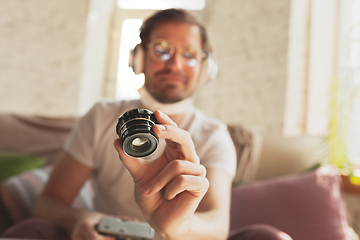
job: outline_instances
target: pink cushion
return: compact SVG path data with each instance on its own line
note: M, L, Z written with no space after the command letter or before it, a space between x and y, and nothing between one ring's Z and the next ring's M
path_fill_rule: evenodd
M350 236L352 233L349 223L346 208L342 196L342 187L341 180L336 169L330 166L326 166L310 172L296 175L279 177L274 179L260 181L245 185L241 185L233 187L232 196L231 223L230 236L235 234L237 229L249 225L262 223L271 225L287 233L295 240L318 240L341 239L354 239Z

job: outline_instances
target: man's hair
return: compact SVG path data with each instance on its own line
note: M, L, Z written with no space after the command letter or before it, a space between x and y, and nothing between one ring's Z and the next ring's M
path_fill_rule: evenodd
M143 46L144 50L149 42L149 37L153 29L160 24L165 23L172 22L176 22L193 24L199 27L201 35L202 43L203 50L206 55L208 55L210 50L209 42L206 30L204 26L192 15L188 11L181 9L176 9L172 8L170 9L162 10L157 12L145 21L142 25L140 29L140 35L142 48Z

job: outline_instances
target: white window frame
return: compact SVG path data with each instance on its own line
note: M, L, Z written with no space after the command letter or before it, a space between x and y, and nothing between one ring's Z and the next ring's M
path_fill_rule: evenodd
M94 104L97 101L102 97L102 91L107 53L108 44L109 28L113 9L116 4L115 0L90 0L89 7L86 30L86 33L84 45L80 84L80 88L78 108L78 114L82 115L88 111Z
M284 117L284 135L289 136L299 136L303 135L314 136L318 136L326 134L328 129L330 98L330 87L337 72L337 44L339 8L339 0L292 0L291 4L288 58L288 69L286 99Z

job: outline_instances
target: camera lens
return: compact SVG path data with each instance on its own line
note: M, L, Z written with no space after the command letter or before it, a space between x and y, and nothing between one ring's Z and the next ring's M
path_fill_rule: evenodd
M121 141L124 152L128 155L132 157L136 157L141 158L146 157L154 153L157 148L159 143L159 139L157 135L152 131L152 126L158 122L155 117L151 111L144 109L133 109L128 111L121 115L119 119L116 127L116 131Z

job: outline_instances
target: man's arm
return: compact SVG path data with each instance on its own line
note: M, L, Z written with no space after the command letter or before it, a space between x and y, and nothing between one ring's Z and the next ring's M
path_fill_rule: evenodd
M71 238L82 239L94 239L93 237L89 238L84 235L89 234L97 234L93 227L95 226L103 215L99 213L92 213L82 210L76 210L71 208L71 204L74 199L86 180L89 178L93 169L79 162L70 155L65 152L58 161L44 189L39 196L34 208L33 215L39 217L47 219L66 230Z
M232 178L229 174L222 170L215 168L207 168L207 177L210 183L208 191L200 203L198 208L194 215L189 220L187 224L189 227L189 238L185 239L220 239L224 240L228 237L230 214L230 202Z
M158 111L154 111L156 118L160 124L154 125L153 130L160 138L166 139L167 145L163 154L157 159L153 161L145 161L141 159L127 156L122 149L119 138L114 143L119 155L120 159L131 173L135 184L135 198L147 221L164 240L203 239L226 239L229 227L229 213L231 181L230 175L219 169L211 168L207 169L201 164L189 133L181 129L167 116Z

